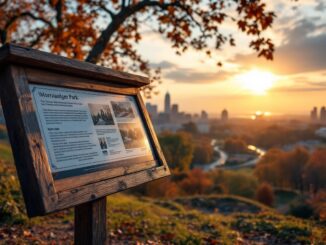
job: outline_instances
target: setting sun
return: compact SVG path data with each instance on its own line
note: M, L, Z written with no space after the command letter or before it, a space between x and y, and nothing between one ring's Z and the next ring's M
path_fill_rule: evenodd
M248 90L253 93L259 95L264 95L273 85L276 80L276 76L270 72L258 70L251 70L239 76L238 78L242 86L247 90Z

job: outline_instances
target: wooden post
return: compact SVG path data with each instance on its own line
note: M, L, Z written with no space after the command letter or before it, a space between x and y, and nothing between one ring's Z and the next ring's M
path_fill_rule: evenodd
M75 235L74 239L76 245L102 245L106 244L106 238L107 240L106 231L106 196L97 200L91 202L85 203L75 207Z

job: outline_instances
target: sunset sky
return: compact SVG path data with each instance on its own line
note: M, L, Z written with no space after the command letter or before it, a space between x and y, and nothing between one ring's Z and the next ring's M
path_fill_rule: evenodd
M256 57L248 47L248 37L238 32L234 25L225 25L223 30L227 33L233 33L236 38L237 47L233 48L226 46L220 51L214 51L214 56L211 60L203 54L195 51L190 51L181 56L175 55L168 41L144 27L144 37L139 47L139 51L150 61L153 67L161 66L163 74L163 84L159 86L160 94L152 98L149 102L158 104L161 111L163 107L164 92L169 91L172 97L172 103L179 103L180 110L193 113L198 112L204 109L213 116L217 116L226 107L233 116L246 116L258 110L270 112L274 115L290 114L295 115L307 115L313 106L319 106L326 105L326 1L301 0L297 2L286 0L275 0L273 1L266 1L270 10L276 11L277 17L272 29L268 31L268 36L272 38L276 46L275 58L273 62ZM222 68L217 67L216 63L221 60L223 64Z

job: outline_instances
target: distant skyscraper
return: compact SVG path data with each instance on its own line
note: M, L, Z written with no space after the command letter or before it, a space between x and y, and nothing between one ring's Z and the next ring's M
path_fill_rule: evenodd
M317 121L318 119L318 114L317 107L314 107L311 111L310 113L310 117L312 121Z
M323 106L320 111L320 120L322 123L326 123L326 107L324 106Z
M146 103L146 107L148 112L150 115L153 121L154 120L158 117L158 114L157 105L153 105L150 103Z
M203 120L207 120L208 118L208 113L204 110L202 110L201 113L201 119Z
M171 108L171 114L175 116L177 116L179 112L179 108L178 104L173 104Z
M228 112L225 108L221 113L221 118L222 122L227 122L228 120Z
M168 91L165 95L164 107L164 111L166 114L170 114L171 110L171 98L169 93Z

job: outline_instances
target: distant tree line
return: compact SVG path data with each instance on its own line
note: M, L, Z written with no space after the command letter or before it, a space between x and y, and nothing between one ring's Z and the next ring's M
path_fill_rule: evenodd
M212 125L210 129L210 136L220 139L237 138L243 140L247 144L255 145L261 148L268 149L276 147L281 147L288 144L292 144L304 140L318 139L318 136L316 136L315 131L320 127L317 125L310 125L306 128L302 128L294 123L287 126L273 124L266 122L267 123L248 122L247 124L245 123L239 127L238 125L227 124L225 125Z
M209 163L213 161L216 154L211 143L211 138L198 134L194 138L194 135L184 131L181 131L176 133L166 132L159 135L159 140L163 150L165 157L169 164L170 168L177 171L187 171L196 165L205 164Z
M306 191L310 191L316 194L317 192L326 188L326 149L318 149L310 154L305 148L297 148L289 152L286 152L279 149L272 149L267 152L258 163L255 170L255 174L261 182L266 182L276 187L291 188L302 192Z
M230 137L226 139L224 143L224 150L228 153L234 154L237 153L248 153L248 149L247 144L243 139L236 137Z

